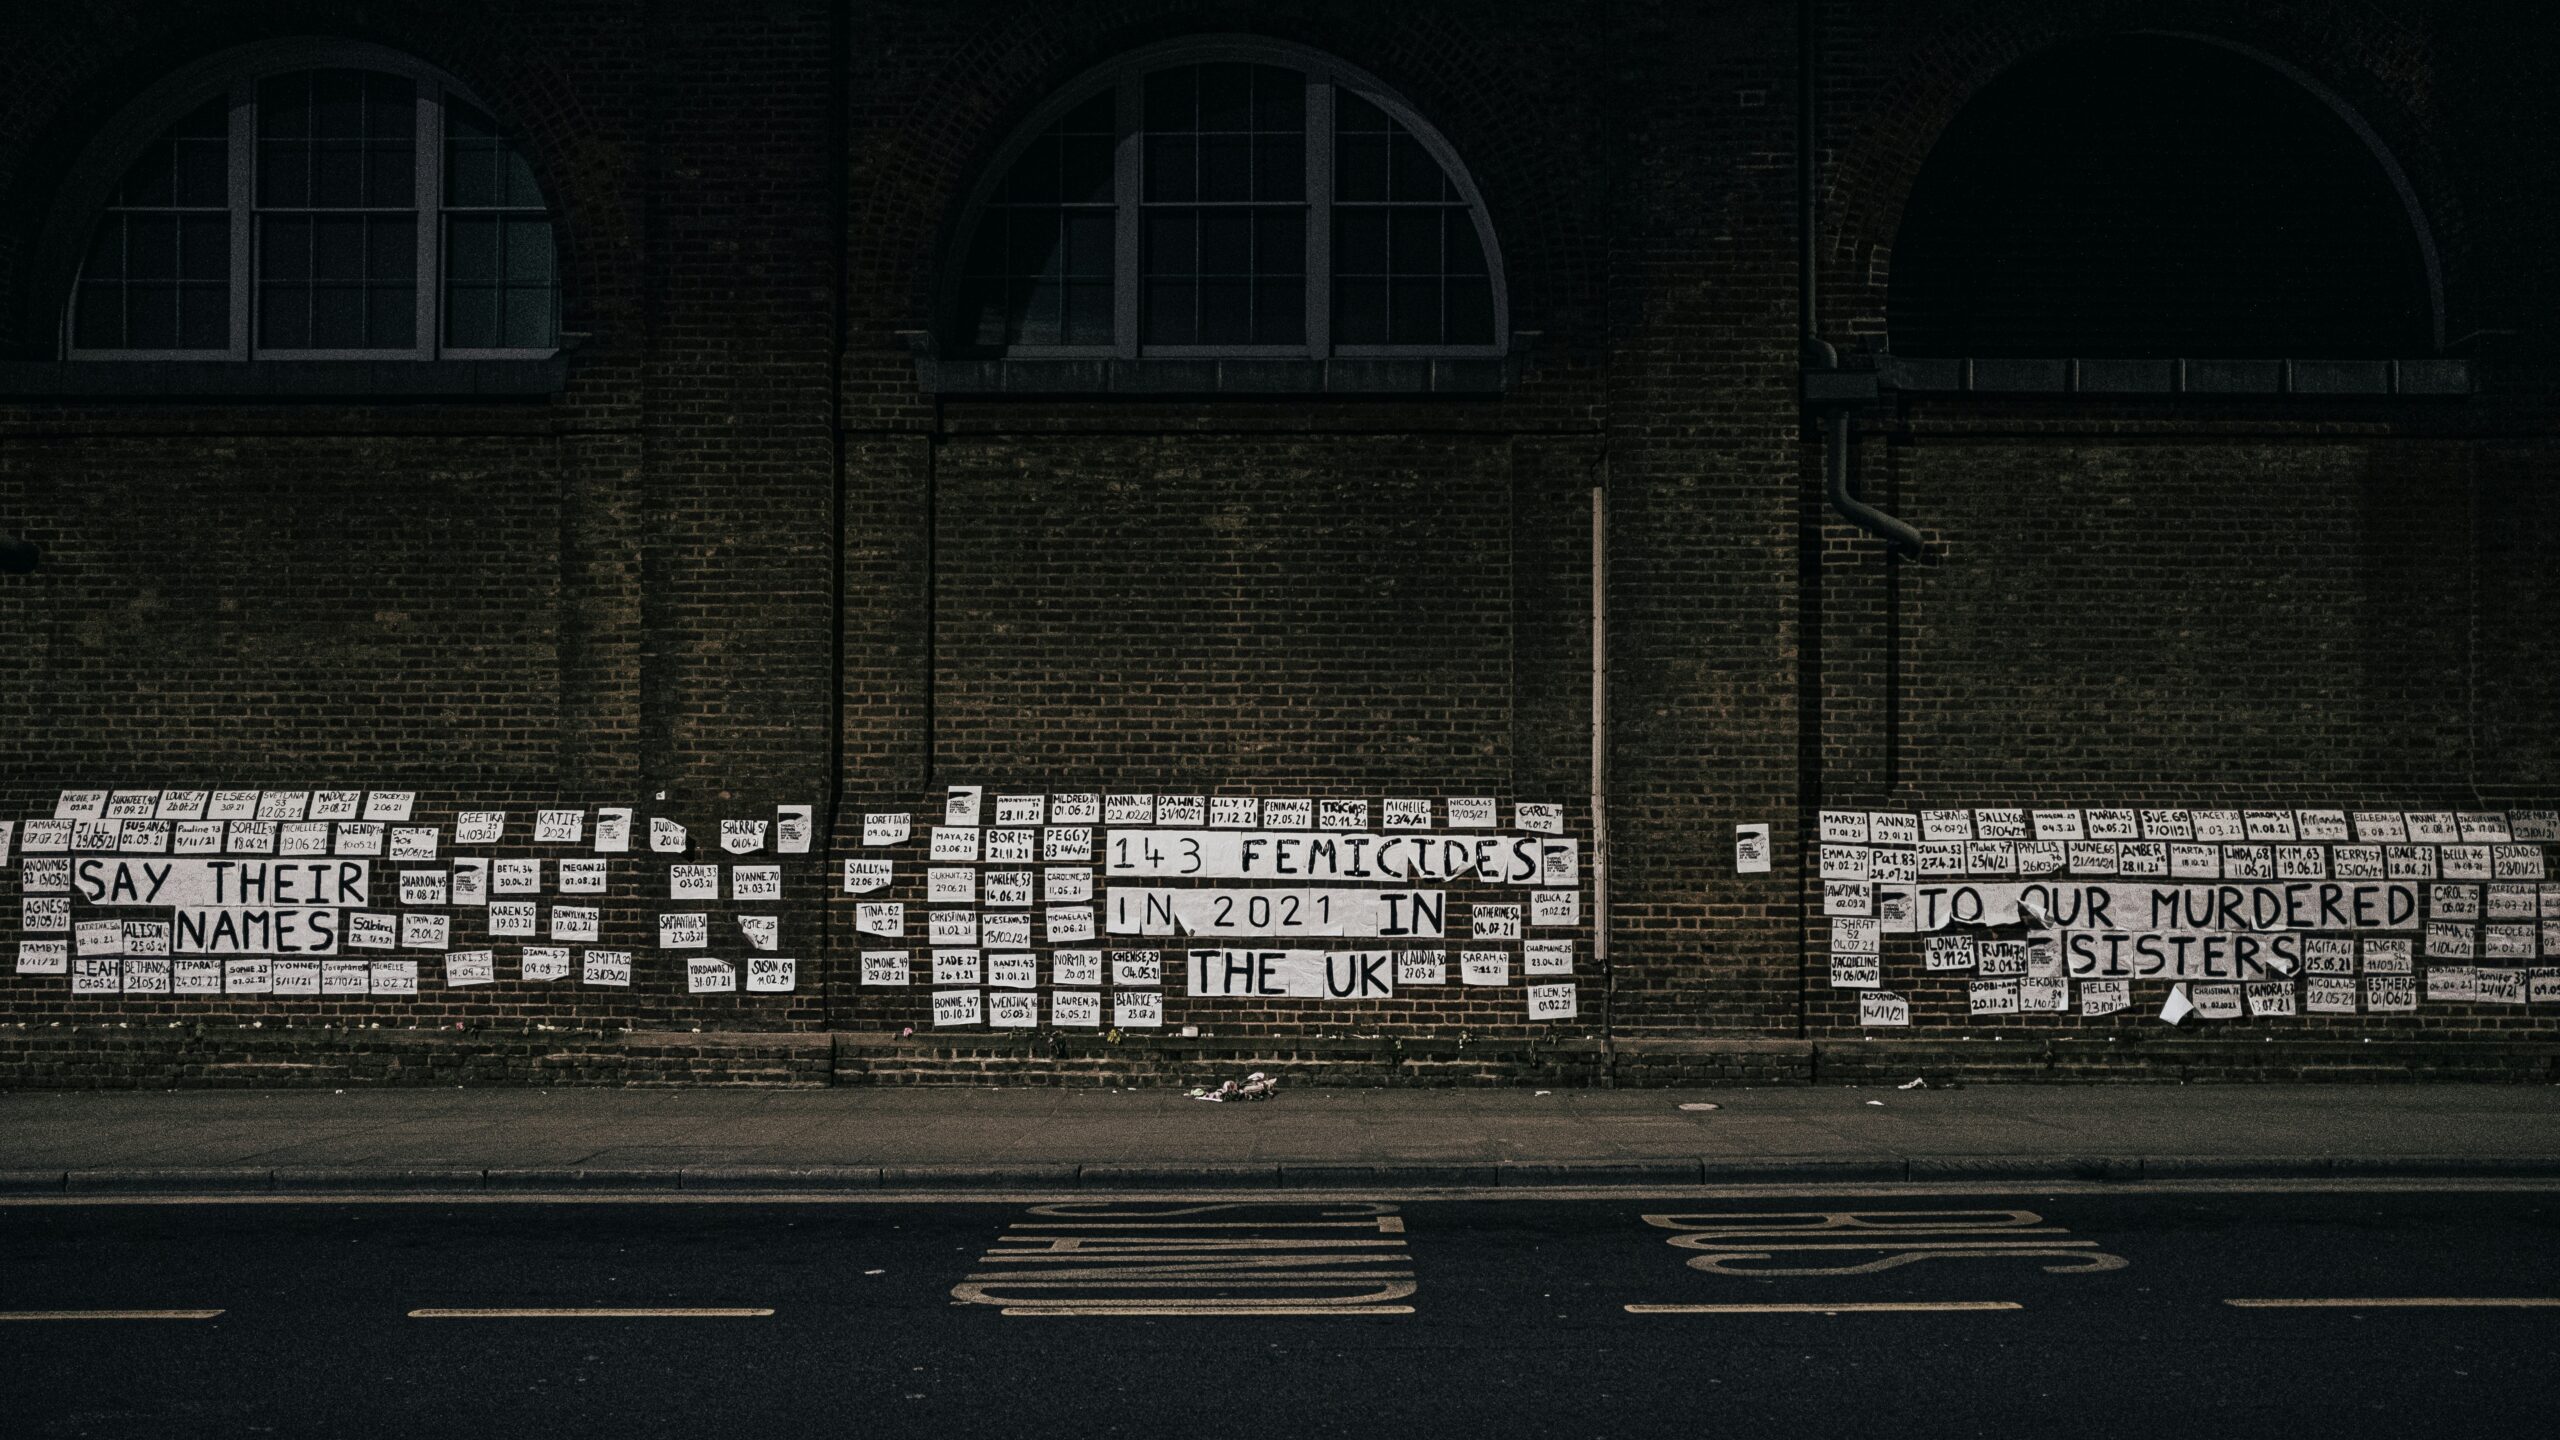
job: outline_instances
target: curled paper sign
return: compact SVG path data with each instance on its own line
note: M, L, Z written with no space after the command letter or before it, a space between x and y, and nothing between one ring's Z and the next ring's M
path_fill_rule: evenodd
M845 894L865 894L884 888L891 883L893 872L893 861L885 857L852 857L844 860L842 886Z
M661 817L652 817L650 821L650 845L653 853L681 853L685 851L688 841L688 832L684 826L672 820Z
M902 844L909 840L912 828L910 815L903 812L869 813L864 816L862 843L866 846L878 846Z

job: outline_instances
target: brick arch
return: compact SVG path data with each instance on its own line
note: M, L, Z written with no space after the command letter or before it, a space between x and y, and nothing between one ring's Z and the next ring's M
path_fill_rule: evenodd
M27 127L6 190L8 219L0 222L0 257L11 302L0 314L0 349L48 360L65 293L41 246L61 226L76 232L86 217L65 213L63 195L84 165L116 163L94 149L99 137L181 72L230 52L292 40L367 43L404 54L452 76L516 132L552 217L562 281L563 329L580 329L613 270L598 244L620 228L598 212L612 207L603 191L570 158L591 141L595 120L544 47L516 34L509 19L472 0L434 8L432 14L371 12L352 22L342 8L307 2L272 6L249 21L235 13L136 7L129 13L96 13L93 32L44 53L46 83L26 93L23 108L42 116ZM86 67L60 63L74 54L91 61Z
M1831 160L1825 172L1819 253L1825 287L1823 333L1876 349L1889 348L1886 301L1894 236L1928 153L1962 107L1990 81L2020 63L2065 42L2137 31L2193 39L2253 57L2342 110L2404 189L2429 254L2438 325L2445 334L2464 331L2467 246L2451 170L2437 142L2427 39L2358 0L2289 7L2253 0L2245 6L2202 0L2099 0L2067 8L2031 0L1981 0L1924 13L1907 26L1862 37L1877 53L1899 57L1892 78L1855 110L1836 104L1824 120Z
M1020 10L954 39L896 95L865 104L858 39L855 120L876 152L854 176L852 231L858 245L880 248L850 257L853 312L881 317L881 330L928 328L936 317L937 287L947 262L967 238L958 232L967 198L1009 139L1058 89L1123 54L1165 42L1225 35L1274 40L1309 47L1376 76L1441 133L1478 187L1502 247L1514 331L1553 329L1557 315L1600 290L1595 246L1577 243L1561 196L1573 193L1576 165L1511 98L1537 88L1537 79L1449 15L1379 5L1354 14L1319 6L1158 0Z

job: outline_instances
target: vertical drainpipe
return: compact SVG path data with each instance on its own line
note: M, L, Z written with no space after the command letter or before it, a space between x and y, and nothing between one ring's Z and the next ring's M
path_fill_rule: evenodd
M1591 488L1591 723L1590 796L1593 842L1593 928L1594 962L1603 976L1601 1055L1601 1081L1604 1088L1614 1088L1614 969L1610 957L1610 835L1608 821L1609 742L1607 611L1607 507L1604 469L1602 481Z
M1856 492L1850 440L1850 409L1877 396L1874 375L1842 373L1837 350L1818 335L1818 175L1820 135L1818 100L1820 37L1817 0L1798 0L1799 52L1797 135L1798 314L1803 405L1821 417L1826 498L1834 510L1859 528L1884 540L1893 551L1915 559L1925 553L1921 534L1908 523L1864 501Z

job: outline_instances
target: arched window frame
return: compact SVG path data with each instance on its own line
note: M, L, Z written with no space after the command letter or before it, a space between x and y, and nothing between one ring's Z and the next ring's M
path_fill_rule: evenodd
M244 47L206 58L177 71L125 109L81 153L37 253L49 295L56 296L57 354L68 361L393 361L545 359L560 353L557 347L462 347L444 345L444 112L448 97L493 116L498 114L451 74L403 52L368 42L300 37ZM415 344L396 348L280 348L255 345L256 99L260 81L279 74L316 69L349 69L398 75L416 84L414 207L417 213ZM85 348L74 345L79 280L91 237L125 177L147 148L175 122L217 97L226 103L230 308L227 344L220 348ZM544 209L554 228L554 275L558 274L558 219L545 195Z
M1445 137L1381 80L1318 50L1262 37L1223 36L1166 42L1126 53L1057 89L1012 133L972 187L947 251L936 302L943 353L1007 359L1451 359L1507 356L1512 334L1504 259L1488 207L1474 179ZM1307 85L1306 184L1306 343L1290 345L1144 345L1140 344L1142 85L1148 73L1181 65L1240 63L1283 67L1302 72ZM1463 201L1483 250L1491 283L1493 318L1492 342L1478 345L1412 344L1343 345L1332 342L1333 268L1331 260L1336 156L1333 91L1350 88L1404 127L1440 167ZM962 309L964 258L988 207L1023 153L1065 115L1107 89L1117 94L1113 205L1115 220L1114 341L1108 345L1012 345L990 351L971 342Z

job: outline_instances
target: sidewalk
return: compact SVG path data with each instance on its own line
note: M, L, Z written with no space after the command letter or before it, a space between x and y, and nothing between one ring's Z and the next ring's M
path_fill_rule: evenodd
M2560 1178L2560 1086L2410 1086L1822 1088L1541 1092L1294 1089L1263 1103L1208 1105L1173 1092L1045 1089L260 1091L0 1094L0 1190L17 1193L319 1190L522 1191L1443 1186L1664 1185L1975 1179L2496 1175Z

